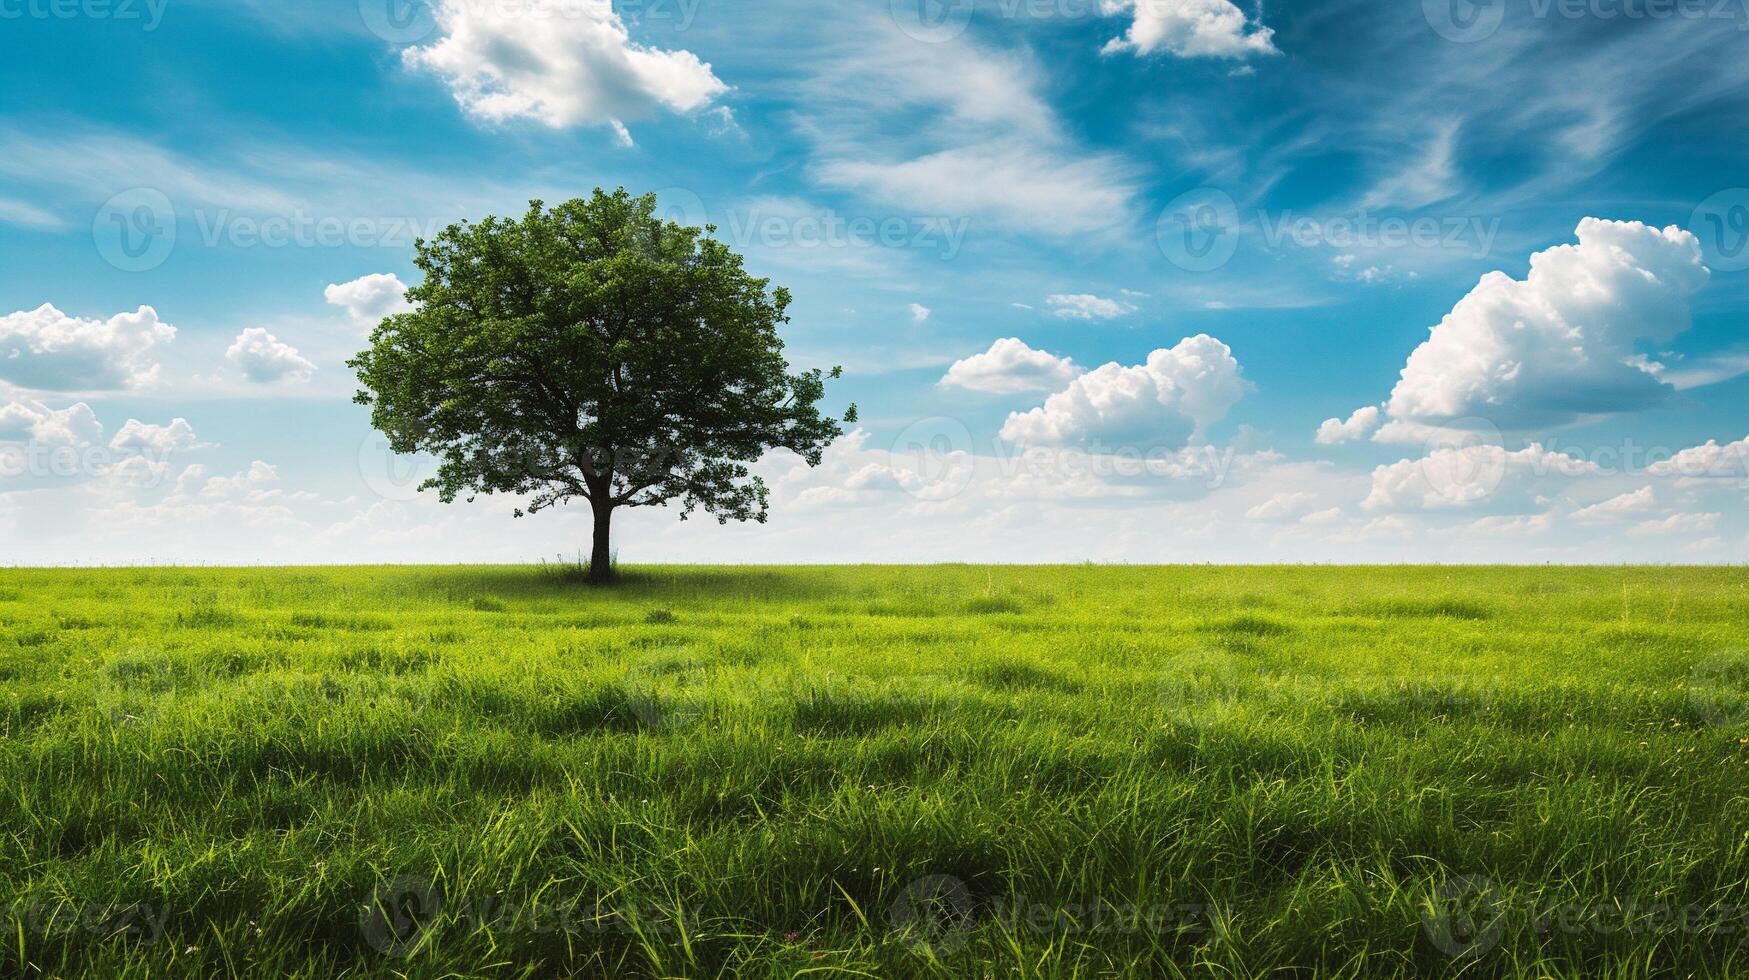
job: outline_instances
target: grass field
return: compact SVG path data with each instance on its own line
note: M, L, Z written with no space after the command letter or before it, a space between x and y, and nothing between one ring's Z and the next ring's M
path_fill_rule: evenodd
M533 568L0 570L0 929L0 975L517 976L1260 976L1717 976L1749 974L1749 579L1745 569L941 567L641 569L610 591Z

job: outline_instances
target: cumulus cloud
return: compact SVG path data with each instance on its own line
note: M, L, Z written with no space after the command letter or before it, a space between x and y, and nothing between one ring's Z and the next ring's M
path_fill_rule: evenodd
M1107 14L1133 14L1132 23L1123 37L1111 40L1105 47L1105 52L1131 51L1147 54L1163 51L1181 57L1208 57L1239 58L1280 53L1273 43L1273 29L1249 21L1243 11L1229 0L1101 0L1101 11Z
M1656 505L1654 490L1650 485L1637 490L1625 493L1601 502L1574 511L1571 516L1573 520L1588 524L1604 524L1628 518L1652 510Z
M1749 436L1742 440L1723 445L1714 440L1709 440L1703 445L1684 449L1674 454L1670 459L1658 461L1648 466L1648 472L1655 476L1672 476L1690 478L1749 478Z
M1552 479L1591 476L1602 472L1596 464L1533 444L1515 452L1489 443L1438 448L1422 459L1405 459L1373 469L1370 492L1361 505L1368 511L1397 511L1467 509L1488 505L1505 506L1543 503L1543 486Z
M326 301L345 310L353 321L363 326L374 326L386 316L409 311L414 308L404 297L407 287L396 275L379 273L367 275L345 283L328 285L324 291Z
M1641 522L1628 530L1627 534L1639 536L1700 533L1710 531L1717 527L1722 517L1720 513L1708 512L1706 513L1685 513L1673 514L1665 518Z
M1586 218L1577 225L1577 241L1532 254L1526 280L1491 271L1447 314L1409 358L1385 408L1392 421L1375 437L1382 441L1412 433L1414 425L1434 425L1467 417L1483 417L1503 429L1562 424L1589 416L1636 409L1656 402L1674 389L1659 380L1649 361L1634 350L1636 343L1663 344L1690 327L1689 297L1709 279L1696 237L1680 228Z
M1133 312L1136 308L1120 301L1089 294L1053 294L1046 297L1046 301L1051 307L1051 311L1058 317L1088 320L1097 319L1110 319Z
M103 427L90 407L82 401L59 411L39 402L10 402L0 408L0 442L19 442L32 441L47 445L85 446L92 443L101 437Z
M159 320L157 312L149 305L102 320L73 317L46 303L35 310L16 312L0 318L0 378L28 389L52 391L119 390L142 387L155 381L160 370L154 355L156 346L173 341L177 329Z
M226 359L242 372L249 381L260 383L272 383L284 381L308 381L316 366L301 356L295 348L279 340L266 329L256 327L243 330L226 352Z
M1377 406L1365 406L1354 411L1346 421L1336 418L1327 419L1320 426L1314 439L1318 444L1333 445L1365 437L1373 432L1379 425L1381 412Z
M1317 499L1316 494L1305 492L1281 492L1273 495L1266 501L1248 509L1245 516L1250 520L1267 522L1287 520L1303 514Z
M202 447L193 428L185 419L178 417L167 425L145 424L131 417L110 442L110 448L123 451L133 450L152 456L161 457L170 453L190 450Z
M662 108L685 112L706 107L727 88L699 58L686 50L664 51L635 43L609 0L525 0L512 4L443 0L434 10L442 36L430 45L408 49L402 55L409 68L427 70L441 77L465 112L489 122L528 118L556 128L588 124L610 125L623 143L631 140L623 122L645 117Z
M922 323L930 317L931 309L920 304L914 303L910 303L909 308L914 323Z
M1060 389L1083 372L1072 361L1032 348L1017 338L1004 338L996 340L987 351L954 362L940 381L939 385L978 391L1007 394Z
M1246 391L1239 364L1226 344L1205 334L1185 339L1171 349L1155 349L1144 364L1128 367L1111 362L1072 381L1065 389L1050 396L1043 406L1024 413L1011 413L1001 431L1002 438L1019 444L1058 445L1092 443L1166 445L1180 445L1226 414Z

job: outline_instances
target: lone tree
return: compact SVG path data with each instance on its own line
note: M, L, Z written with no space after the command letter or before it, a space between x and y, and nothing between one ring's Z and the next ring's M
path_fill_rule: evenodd
M450 226L432 241L418 242L416 261L425 279L406 293L415 310L386 317L371 333L369 348L350 361L362 385L354 401L372 407L372 421L397 453L428 452L440 458L438 473L421 484L448 503L463 492L528 495L516 517L582 497L595 518L589 580L611 579L610 525L616 508L682 503L681 519L701 507L721 522L767 519L768 489L746 466L771 448L784 447L816 466L826 445L843 432L837 420L821 415L822 371L790 372L778 333L791 295L745 273L741 257L700 230L662 220L654 194L635 198L622 189L546 209L536 200L520 221L495 218Z

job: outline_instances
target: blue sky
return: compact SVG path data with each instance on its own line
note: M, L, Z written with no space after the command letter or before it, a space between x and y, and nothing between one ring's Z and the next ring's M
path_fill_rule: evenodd
M723 0L0 0L0 367L0 531L15 562L532 560L584 544L586 513L510 518L511 499L445 506L409 491L422 462L385 459L344 363L415 275L412 239L444 225L614 186L656 193L675 218L706 223L796 297L786 338L796 366L845 366L833 402L858 402L863 420L814 470L778 454L759 465L774 490L772 523L738 528L643 511L616 524L624 560L1741 561L1749 541L1749 245L1749 4L1742 0L1510 0L1236 6L1226 0L907 0L828 4Z

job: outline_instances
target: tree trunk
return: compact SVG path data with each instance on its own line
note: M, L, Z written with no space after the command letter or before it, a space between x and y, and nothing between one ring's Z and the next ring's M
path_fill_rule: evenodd
M612 505L594 507L594 521L593 544L588 576L590 583L603 583L610 582L614 576L610 546L610 525Z

